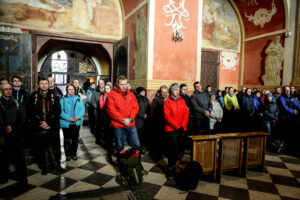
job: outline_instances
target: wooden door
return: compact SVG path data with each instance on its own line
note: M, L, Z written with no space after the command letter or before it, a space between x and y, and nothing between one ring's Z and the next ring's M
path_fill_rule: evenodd
M113 49L113 83L115 83L118 76L123 75L125 75L128 79L129 73L129 39L130 38L126 37L122 39L115 43L114 42Z
M216 89L220 88L219 87L219 53L217 52L202 51L201 62L201 82L203 90L207 88L206 87L207 85L211 85L213 92L216 92Z

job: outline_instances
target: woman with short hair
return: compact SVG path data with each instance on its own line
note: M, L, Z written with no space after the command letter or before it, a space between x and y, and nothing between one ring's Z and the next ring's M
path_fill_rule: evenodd
M184 100L179 96L180 87L177 83L173 83L170 87L169 92L170 93L169 98L165 100L164 105L165 129L167 140L169 146L167 155L168 159L168 173L167 175L169 179L174 176L176 169L176 161L180 152L181 147L183 139L184 131L187 131L187 126L189 119L189 111Z

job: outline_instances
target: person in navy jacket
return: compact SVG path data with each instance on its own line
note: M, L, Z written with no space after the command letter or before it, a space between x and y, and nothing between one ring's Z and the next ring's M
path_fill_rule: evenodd
M299 151L298 151L293 148L296 148L298 144L297 145L297 140L294 139L299 130L299 116L300 106L296 100L290 93L290 87L288 86L284 86L283 89L283 93L279 98L277 104L278 102L279 112L279 124L283 140L286 144L283 145L287 148L288 148L287 151L292 153L293 152L298 152L299 155Z
M60 125L63 131L64 137L64 147L66 156L66 160L69 161L72 159L77 161L77 158L76 153L77 155L78 141L79 131L83 120L82 119L85 113L85 107L83 102L79 96L75 94L75 86L72 84L68 84L66 87L66 92L67 94L62 97L60 101L61 107L60 121Z

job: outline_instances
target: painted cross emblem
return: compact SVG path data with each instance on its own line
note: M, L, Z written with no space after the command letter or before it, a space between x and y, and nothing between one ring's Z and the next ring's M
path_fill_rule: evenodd
M185 2L185 0L182 0L181 3L180 2L177 8L173 0L169 0L169 4L163 6L163 13L167 18L171 17L171 21L169 23L165 23L166 26L171 26L173 30L173 33L175 42L183 40L184 36L182 29L188 29L182 24L182 20L184 20L188 22L190 20L189 16L189 12L187 10L184 6Z

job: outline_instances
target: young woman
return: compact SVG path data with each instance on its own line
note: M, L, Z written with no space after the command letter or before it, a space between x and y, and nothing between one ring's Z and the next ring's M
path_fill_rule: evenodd
M60 101L61 106L60 125L62 128L64 136L64 147L66 156L66 160L69 161L72 159L77 161L77 158L76 153L77 155L78 142L79 130L83 120L82 119L85 113L85 107L83 102L79 96L75 94L75 86L72 84L68 84L66 87L66 95L63 96Z
M180 151L181 147L181 141L183 141L183 135L185 130L186 132L189 118L189 111L184 100L180 97L179 93L180 87L177 83L173 83L170 87L169 94L170 92L169 98L165 100L164 104L165 128L166 135L167 139L167 142L169 146L167 155L168 159L168 175L167 173L168 178L172 178L176 170L176 161Z

